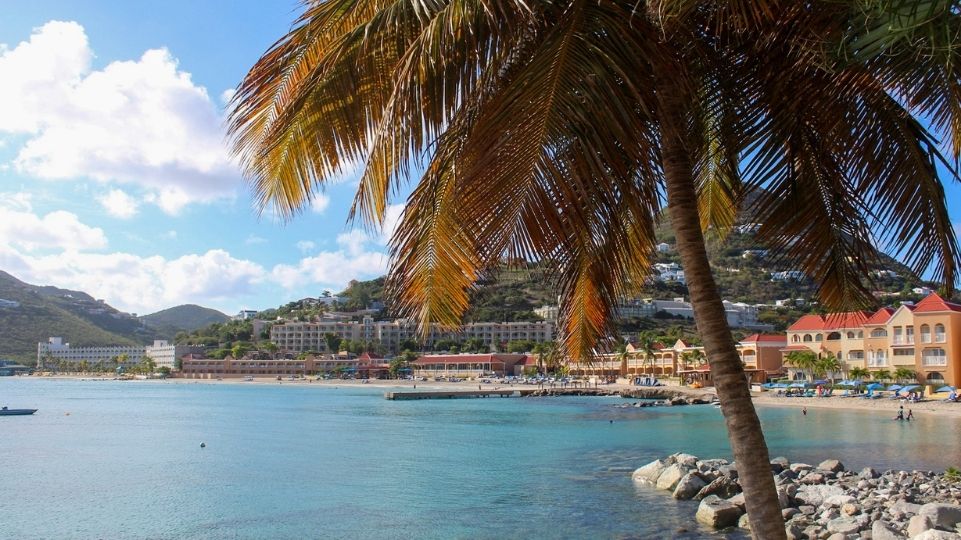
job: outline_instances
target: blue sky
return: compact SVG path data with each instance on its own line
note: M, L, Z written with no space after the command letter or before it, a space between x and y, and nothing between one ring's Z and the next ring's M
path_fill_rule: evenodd
M0 268L27 282L81 289L129 312L147 313L182 303L197 303L233 313L243 308L262 309L330 289L341 290L350 278L367 279L384 273L384 236L348 230L345 216L356 185L351 177L330 187L318 204L286 225L253 209L249 191L223 144L222 120L225 97L262 53L287 30L301 8L294 1L110 2L46 1L8 5L0 26L0 115Z
M0 268L25 281L83 290L125 311L147 313L182 303L197 303L233 313L241 309L263 309L329 289L341 290L350 278L367 279L381 275L385 269L384 236L347 230L346 216L356 183L351 177L331 186L319 203L286 225L253 210L249 191L224 146L222 122L225 99L264 50L285 32L301 9L293 0L132 2L128 1L41 0L8 5L0 19L0 199ZM961 220L961 187L947 186L954 222ZM392 205L388 222L395 220L402 206Z

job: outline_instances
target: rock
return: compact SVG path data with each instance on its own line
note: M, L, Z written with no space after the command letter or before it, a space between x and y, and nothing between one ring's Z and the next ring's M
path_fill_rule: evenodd
M684 398L679 396L677 397L671 398L668 403L672 406L688 405L688 401Z
M750 523L748 514L744 513L739 519L737 525L739 528L746 529L750 530Z
M632 480L639 482L647 482L652 484L656 484L658 478L668 466L668 463L664 460L659 459L645 465L635 470L632 475Z
M812 465L801 463L795 463L790 465L789 469L795 473L799 473L803 471L810 471L814 469Z
M700 490L706 486L706 484L698 472L694 471L688 473L678 482L673 494L674 499L688 500L698 494Z
M695 516L696 520L701 523L707 525L716 529L720 529L736 525L743 512L738 506L727 500L721 499L716 496L709 496L701 501Z
M848 503L841 506L841 514L848 516L853 516L857 514L861 511L860 507L856 504L852 503Z
M782 518L786 521L790 520L790 519L801 512L798 509L789 507L782 509Z
M817 509L813 506L809 505L802 505L798 507L798 509L802 514L807 515L811 515L815 514L816 510Z
M858 473L859 478L867 480L879 478L881 475L877 471L870 467L866 467L861 470L859 474Z
M847 535L842 533L835 533L830 535L827 539L828 540L847 540Z
M929 518L935 527L945 529L953 529L961 520L961 506L951 504L939 503L929 503L921 506L918 513L919 516L925 516Z
M843 464L838 460L834 459L830 459L821 462L817 467L817 469L837 473L845 470Z
M728 477L724 476L720 476L712 481L701 489L693 498L695 500L701 500L710 495L716 495L721 498L729 499L741 491L741 487Z
M675 463L687 468L696 468L698 462L698 458L690 454L683 453L675 454Z
M932 520L927 516L921 515L917 515L910 518L907 528L907 533L910 538L912 538L934 527Z
M824 484L826 478L824 474L817 472L810 472L801 478L801 483L810 485L817 484Z
M807 535L803 531L801 527L792 524L785 527L785 533L787 540L807 540Z
M669 490L673 491L679 482L688 472L685 468L675 463L675 464L670 465L659 475L655 486L659 489Z
M882 521L874 521L871 528L872 540L902 540L904 537L892 526L886 522Z
M777 474L784 470L789 468L790 464L789 460L784 457L776 457L770 461L772 468L773 473Z
M746 511L745 498L743 493L738 493L727 500L733 504Z
M859 522L856 519L848 517L841 517L833 519L828 522L827 527L828 532L837 533L844 535L857 533L861 526Z
M719 467L718 470L721 474L729 477L735 479L739 476L735 464L729 464L725 465Z
M931 529L912 537L911 540L957 540L961 539L961 534L950 532Z
M892 504L889 510L892 514L897 513L915 515L919 513L921 505L911 503L903 499L901 499Z
M846 504L852 504L857 502L856 498L851 496L841 494L843 495L833 495L825 498L822 504L834 507L840 507Z
M799 487L797 494L793 497L803 504L814 506L819 506L829 497L836 495L845 495L843 488L833 485L803 485Z
M782 510L790 507L791 499L790 495L787 493L789 492L788 487L778 487L777 490L777 494L780 506ZM790 487L794 486L789 486Z

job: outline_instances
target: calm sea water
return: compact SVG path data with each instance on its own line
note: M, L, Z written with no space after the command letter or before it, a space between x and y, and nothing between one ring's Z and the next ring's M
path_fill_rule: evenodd
M90 382L0 378L0 404L41 409L34 417L0 417L0 505L0 538L149 538L153 539L342 538L717 538L691 523L696 503L674 501L663 493L632 485L629 472L648 461L676 451L688 451L703 457L730 457L720 412L712 407L618 409L621 398L548 398L391 402L376 389L146 382ZM923 415L911 424L892 422L887 414L812 410L803 418L797 409L769 408L760 411L772 453L812 463L835 456L851 467L940 469L961 463L957 420Z

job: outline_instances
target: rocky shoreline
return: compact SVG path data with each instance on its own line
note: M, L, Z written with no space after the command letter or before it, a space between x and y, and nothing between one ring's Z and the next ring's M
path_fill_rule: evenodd
M929 471L878 471L867 467L858 472L848 471L840 461L832 459L823 461L816 466L792 462L780 456L771 462L788 540L829 540L867 539L880 540L912 539L916 540L961 539L961 478ZM714 529L750 528L735 464L722 459L700 459L693 455L678 453L652 462L634 471L632 480L671 492L676 499L700 501L695 517L698 522Z

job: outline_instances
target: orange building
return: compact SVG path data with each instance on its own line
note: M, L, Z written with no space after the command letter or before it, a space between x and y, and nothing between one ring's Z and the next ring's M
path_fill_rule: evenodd
M821 357L831 355L839 360L846 371L857 366L872 371L907 368L915 372L919 381L934 385L945 384L957 385L961 380L961 304L947 301L934 292L916 304L904 304L896 308L885 307L875 312L855 312L832 314L825 316L807 315L797 320L787 331L787 346L781 352L786 355L795 350L809 350Z

